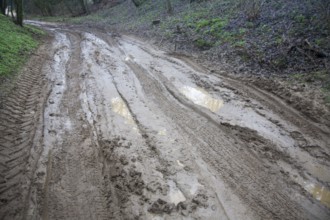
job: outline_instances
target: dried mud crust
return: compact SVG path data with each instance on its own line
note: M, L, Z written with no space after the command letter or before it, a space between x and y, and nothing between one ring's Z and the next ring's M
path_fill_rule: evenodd
M49 57L49 52L47 47L51 40L47 39L45 43L38 49L36 55L32 56L26 66L17 77L11 90L7 93L6 97L1 97L0 116L0 210L0 219L21 219L26 208L26 200L29 192L31 181L31 176L34 172L36 159L40 150L35 148L33 143L39 138L39 134L36 134L37 128L42 121L41 114L42 116L43 104L47 97L47 87L45 83L45 76L42 70L43 64Z

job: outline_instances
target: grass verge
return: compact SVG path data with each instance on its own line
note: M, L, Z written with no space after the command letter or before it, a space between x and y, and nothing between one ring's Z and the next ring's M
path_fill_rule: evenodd
M38 47L41 36L45 35L45 32L30 25L26 25L22 27L16 25L7 17L0 15L0 79L8 77L15 74L20 69L27 59L29 54Z

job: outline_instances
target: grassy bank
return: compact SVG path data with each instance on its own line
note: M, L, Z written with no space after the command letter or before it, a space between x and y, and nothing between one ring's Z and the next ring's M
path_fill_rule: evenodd
M16 73L22 66L26 61L29 55L33 50L37 48L40 40L40 37L45 34L45 33L40 30L26 24L23 28L16 25L12 22L10 18L0 15L0 79L8 77Z
M147 39L154 39L158 44L165 45L171 50L175 47L178 52L188 52L188 54L197 54L199 58L210 61L219 66L223 63L229 64L232 72L243 74L247 73L255 75L274 75L284 77L289 76L297 83L312 83L326 92L326 100L329 104L330 78L330 29L329 2L325 0L301 0L297 1L273 0L268 1L254 0L249 1L239 0L233 0L195 1L191 3L187 0L171 0L173 8L173 13L168 15L165 1L159 0L144 0L141 6L137 7L130 1L124 1L115 7L103 8L87 16L71 18L59 18L63 21L75 23L96 25L109 27L120 32L133 33ZM155 26L152 21L157 21Z
M258 70L265 69L274 72L282 73L323 71L325 67L325 60L329 61L330 45L330 29L329 2L325 0L301 0L297 1L273 0L269 1L253 0L249 1L233 0L195 1L191 3L187 0L171 0L173 8L173 14L168 14L164 1L158 0L144 0L141 6L137 7L130 1L126 1L114 7L104 8L88 16L71 18L70 21L76 23L89 23L110 26L120 31L133 32L144 37L153 38L170 42L180 41L179 49L195 51L202 51L216 61L217 57L231 61L240 58L238 64L243 64ZM161 21L156 25L152 25L155 20Z

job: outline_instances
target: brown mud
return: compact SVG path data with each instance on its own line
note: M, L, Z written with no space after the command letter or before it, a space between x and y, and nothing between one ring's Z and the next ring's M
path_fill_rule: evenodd
M47 29L53 37L52 42L44 45L39 49L38 55L34 55L16 83L16 89L3 100L0 112L0 172L0 219L328 219L330 215L330 148L330 134L328 124L311 119L268 91L233 78L211 73L187 57L164 52L147 43L128 36L119 36L103 31L36 22L29 22Z

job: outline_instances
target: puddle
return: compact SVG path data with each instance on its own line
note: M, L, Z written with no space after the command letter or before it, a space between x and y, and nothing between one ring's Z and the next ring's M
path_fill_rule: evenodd
M175 204L176 205L181 202L185 201L186 199L182 192L177 188L175 182L174 182L170 180L168 183L169 185L169 198L170 202Z
M213 98L209 93L204 90L200 88L194 88L189 86L185 86L180 89L180 92L183 94L190 100L194 103L196 104L204 107L207 108L213 112L217 112L223 105L223 100Z
M178 173L177 176L177 183L186 195L186 194L195 195L202 186L199 182L197 176L193 175L189 175L184 173ZM180 162L180 163L182 162L178 161L176 162Z
M305 188L315 199L319 201L323 204L329 208L330 208L330 191L328 191L328 189L322 186L318 186L315 184L312 183L305 185Z
M120 115L125 119L125 123L129 124L130 125L134 125L135 127L135 123L131 114L125 103L121 98L117 97L112 99L111 100L112 110L116 113Z
M281 161L280 163L279 161L279 166L286 172L290 173L294 178L294 181L304 188L305 190L313 196L313 198L319 201L323 204L329 208L330 208L330 192L326 187L304 180L296 169L292 169L291 165L285 162Z

